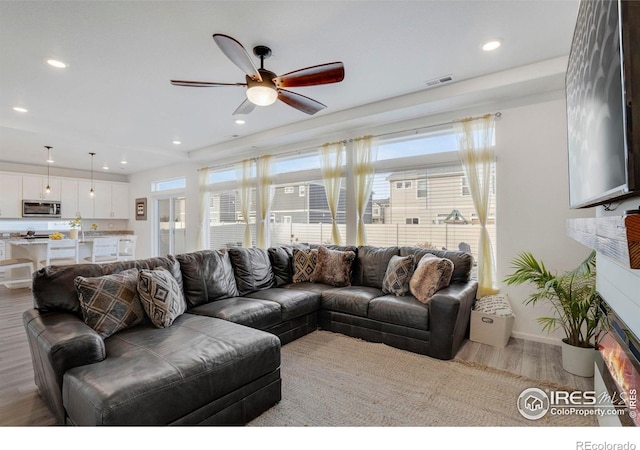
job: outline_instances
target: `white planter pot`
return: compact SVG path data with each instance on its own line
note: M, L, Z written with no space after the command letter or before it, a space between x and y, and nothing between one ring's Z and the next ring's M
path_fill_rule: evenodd
M573 346L566 343L564 338L562 341L562 362L564 370L575 375L583 377L591 377L594 375L595 349L592 347L586 348Z

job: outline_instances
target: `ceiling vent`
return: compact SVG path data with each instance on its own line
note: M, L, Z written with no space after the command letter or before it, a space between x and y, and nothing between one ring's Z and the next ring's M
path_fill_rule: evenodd
M453 81L453 76L451 75L447 75L440 77L429 80L424 83L429 87L433 87L448 83Z

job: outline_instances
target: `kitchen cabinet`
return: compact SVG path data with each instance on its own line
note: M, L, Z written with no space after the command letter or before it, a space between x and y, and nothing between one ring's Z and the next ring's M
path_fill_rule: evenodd
M44 176L22 176L22 199L29 200L53 200L60 201L61 182L60 179L43 177ZM47 184L50 186L50 193L48 194L45 192Z
M83 218L104 219L128 219L128 185L125 183L116 183L101 181L94 181L93 187L95 195L93 199L89 197L89 193L91 186L90 181L78 181L79 189L79 212Z
M61 206L61 217L65 219L70 219L74 218L80 214L79 209L79 193L78 180L66 179L62 179L61 182L60 194Z
M89 180L78 180L78 195L77 193L78 200L78 214L83 218L95 218L94 203L94 196L93 199L90 195L91 183Z
M0 196L0 218L4 219L9 218L22 218L22 175L17 175L4 173L0 173L0 192L2 193Z

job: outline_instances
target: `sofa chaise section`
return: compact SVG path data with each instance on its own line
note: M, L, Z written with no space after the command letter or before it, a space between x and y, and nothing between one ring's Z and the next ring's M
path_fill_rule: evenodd
M157 329L150 325L143 325L122 331L104 340L108 357L97 363L76 367L64 373L63 400L70 424L80 425L153 425L242 424L246 423L280 400L280 342L274 335L219 319L184 313L170 328Z
M170 255L166 257L106 264L87 264L47 267L33 274L33 293L36 307L24 313L23 318L32 356L35 380L42 397L54 414L59 424L97 425L164 424L244 424L280 400L280 340L273 334L217 318L185 312L168 328L156 328L148 321L104 338L84 322L73 280L77 277L99 277L132 269L168 269L185 293L185 287L193 288L193 279L183 286L181 267L176 257ZM225 297L221 287L211 284L198 295ZM235 282L232 277L224 288L232 291ZM216 271L217 262L208 268ZM196 297L191 289L191 302Z

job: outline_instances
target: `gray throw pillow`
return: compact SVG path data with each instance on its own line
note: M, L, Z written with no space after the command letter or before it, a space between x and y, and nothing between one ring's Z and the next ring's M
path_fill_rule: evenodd
M84 322L96 331L102 338L106 338L121 330L137 325L144 320L144 312L137 293L138 275L138 269L134 268L118 273L97 277L87 277L77 276L74 281L82 312Z
M393 256L389 262L382 285L382 291L386 294L393 294L397 296L405 296L409 291L409 283L415 268L415 259L413 255L409 255L404 257L398 256Z
M181 289L177 282L170 272L163 268L159 268L152 270L140 270L138 278L137 288L141 303L147 315L156 328L165 328L171 326L176 318L183 314L186 309L186 303Z

